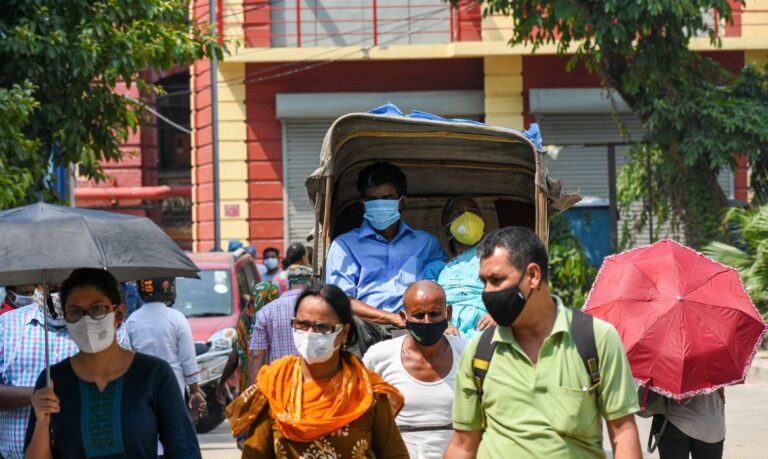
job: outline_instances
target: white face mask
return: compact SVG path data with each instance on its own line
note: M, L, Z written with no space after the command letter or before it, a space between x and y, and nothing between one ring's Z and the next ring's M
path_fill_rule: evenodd
M335 345L335 339L342 330L326 335L294 329L293 334L294 342L297 349L302 358L309 364L321 363L329 360L333 355L337 348Z
M42 290L35 289L34 300L38 305L43 313L48 317L49 324L55 327L64 327L66 324L63 307L61 304L60 297L58 292L52 293L50 294L56 318L52 315L47 303L44 298L44 294Z
M83 316L80 320L74 323L66 323L67 329L71 338L82 352L89 353L98 353L108 348L114 340L115 336L115 313L111 312L101 319L94 319L87 315Z

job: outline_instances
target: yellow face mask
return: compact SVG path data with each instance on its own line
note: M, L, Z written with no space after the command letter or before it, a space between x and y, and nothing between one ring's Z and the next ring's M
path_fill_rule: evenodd
M481 240L484 234L484 222L482 218L476 214L471 212L465 211L450 224L450 231L453 237L459 242L469 246L473 246Z

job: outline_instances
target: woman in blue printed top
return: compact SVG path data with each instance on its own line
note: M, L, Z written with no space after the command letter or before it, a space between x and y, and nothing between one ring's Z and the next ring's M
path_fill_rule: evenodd
M69 334L80 350L77 354L51 367L51 387L45 387L45 372L39 376L32 399L33 409L26 432L25 453L27 458L157 458L157 444L158 436L163 445L165 458L200 458L201 454L195 431L171 367L164 361L144 354L130 352L118 346L115 340L115 329L124 320L125 306L121 304L117 281L111 274L102 269L76 269L61 286L60 295Z

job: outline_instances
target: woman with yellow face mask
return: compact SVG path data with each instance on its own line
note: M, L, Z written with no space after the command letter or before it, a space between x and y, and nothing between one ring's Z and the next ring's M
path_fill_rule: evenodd
M450 244L454 257L443 266L434 264L428 266L424 277L438 282L446 292L446 299L453 309L450 332L457 333L469 339L495 323L487 312L482 300L483 283L479 280L479 260L475 247L484 235L485 225L479 205L470 197L461 196L449 199L443 209L442 222L450 238Z

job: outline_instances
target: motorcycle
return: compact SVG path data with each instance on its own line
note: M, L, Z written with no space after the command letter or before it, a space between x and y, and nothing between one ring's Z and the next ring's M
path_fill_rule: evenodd
M231 347L227 348L223 346L212 346L202 343L196 343L195 348L199 372L199 385L206 398L206 405L195 424L197 433L206 433L211 431L221 424L225 418L225 408L232 399L232 392L227 386L225 403L220 403L216 397L216 388L231 352Z

